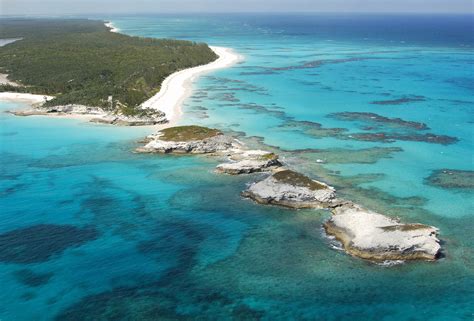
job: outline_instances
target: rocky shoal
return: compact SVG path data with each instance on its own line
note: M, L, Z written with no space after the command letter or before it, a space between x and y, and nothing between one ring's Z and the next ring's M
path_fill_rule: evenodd
M144 147L137 148L137 152L148 153L209 154L227 157L227 162L216 166L216 172L235 175L269 171L269 175L260 181L250 184L246 190L242 192L242 196L261 204L276 205L296 209L306 208L327 209L333 214L324 224L326 233L341 242L345 251L354 256L373 261L400 260L436 260L439 256L441 248L437 228L421 224L404 224L395 219L366 209L352 202L337 198L336 190L331 186L284 167L276 154L259 150L246 150L244 145L236 139L217 130L196 126L181 126L167 129L146 138Z

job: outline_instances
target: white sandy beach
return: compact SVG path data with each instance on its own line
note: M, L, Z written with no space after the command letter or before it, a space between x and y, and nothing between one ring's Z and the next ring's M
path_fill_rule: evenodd
M145 108L151 108L159 110L165 113L169 122L168 126L175 124L183 114L181 107L185 99L191 95L192 91L192 82L202 75L217 70L229 67L243 60L243 56L236 54L231 48L210 46L211 50L213 50L219 58L211 63L204 65L186 69L173 73L164 80L158 93L141 105ZM110 32L119 32L119 29L109 22L104 25L111 29Z
M107 22L106 21L105 26L111 29L110 31L113 32L119 32L119 29L114 26L111 22Z
M184 100L192 94L192 82L197 79L200 75L232 66L242 60L242 57L234 52L230 48L210 46L210 48L220 57L216 60L208 64L191 68L176 72L169 76L163 81L160 92L141 105L146 108L153 108L161 111L165 113L167 118L171 124L175 124L183 114L181 108Z
M4 92L0 92L0 101L4 101L17 102L26 103L32 105L41 104L45 102L54 98L53 96L41 95L32 94L26 93Z

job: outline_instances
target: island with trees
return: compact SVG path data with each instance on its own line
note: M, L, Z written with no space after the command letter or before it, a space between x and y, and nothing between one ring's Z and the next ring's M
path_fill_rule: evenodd
M0 23L0 39L16 40L0 47L0 73L7 75L7 81L0 85L0 92L28 93L52 96L42 106L45 112L58 112L57 106L61 106L60 111L71 111L70 106L88 106L119 115L153 117L153 112L141 108L141 104L159 92L164 79L177 71L210 63L219 57L207 44L188 41L134 37L110 31L110 27L106 26L103 21L80 19L3 19Z

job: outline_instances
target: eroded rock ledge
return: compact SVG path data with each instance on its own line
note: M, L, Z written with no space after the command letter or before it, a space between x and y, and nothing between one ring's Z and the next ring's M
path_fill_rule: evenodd
M221 164L216 167L216 172L224 173L232 175L247 174L266 171L270 171L282 166L276 154L270 152L259 150L245 150L247 151L236 152L229 157L230 162Z
M163 112L149 108L143 109L133 115L129 115L119 112L109 112L99 107L93 107L81 105L66 105L62 106L56 106L50 107L38 106L30 109L18 111L10 111L10 113L19 116L47 115L52 116L79 115L91 117L90 122L124 126L141 126L161 124L168 122Z
M280 162L277 155L270 152L259 150L245 150L245 146L234 138L223 134L219 130L196 126L182 126L168 128L146 138L146 145L137 149L138 152L151 153L208 154L228 157L228 162L216 166L216 172L236 175L267 171L271 174L262 180L251 184L241 195L261 204L276 205L296 209L308 208L329 209L333 215L324 225L326 232L341 242L346 252L354 256L373 261L400 260L436 260L440 251L437 228L420 224L402 224L398 220L367 210L352 202L337 198L336 191L333 187L286 168Z
M248 197L261 204L271 204L294 208L326 208L334 201L336 196L335 189L323 183L311 179L299 173L285 169L277 172L263 180L252 184L247 190L242 193L243 197Z

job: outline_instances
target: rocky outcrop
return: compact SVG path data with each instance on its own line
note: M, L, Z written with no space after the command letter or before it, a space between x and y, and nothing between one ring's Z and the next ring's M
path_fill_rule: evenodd
M398 260L434 260L438 257L440 249L439 241L437 237L438 233L438 229L434 227L420 224L404 224L395 219L364 209L358 205L351 202L345 202L340 204L332 209L333 215L324 225L327 234L334 236L337 240L341 242L345 251L352 255L365 259L375 261Z
M249 150L245 151L238 152L230 156L229 158L231 162L218 165L216 168L216 172L224 173L232 175L247 174L271 170L281 166L281 164L278 159L278 155L273 153L260 150Z
M135 115L131 116L118 114L108 114L102 117L90 119L91 122L121 126L147 126L167 123L168 121L163 113L152 116L146 116L148 115L140 116Z
M15 111L9 111L13 114L19 116L47 115L65 115L69 114L80 115L88 115L101 116L107 114L102 108L96 107L92 107L81 105L64 105L65 106L42 107L37 107L25 110Z
M69 104L71 105L64 105L48 107L43 106L35 107L30 109L10 112L15 115L20 116L47 115L54 115L58 116L71 115L80 115L92 117L91 122L123 126L141 126L161 124L168 122L163 112L153 109L140 109L132 115L127 115L119 111L109 112L99 107L93 107L81 105Z
M341 242L346 252L354 256L374 261L411 260L435 260L439 255L440 248L437 228L420 224L403 224L392 218L364 209L355 203L336 198L335 188L291 170L282 169L277 154L260 150L245 150L240 142L215 129L197 126L181 126L168 128L148 137L142 142L146 145L137 149L138 152L153 153L206 154L226 155L230 161L217 166L215 171L235 175L266 171L273 171L271 175L258 182L253 183L241 195L262 204L277 205L296 209L305 208L327 209L332 211L332 216L324 225L326 232Z
M145 146L137 148L136 151L140 153L164 153L187 154L198 154L225 153L240 147L239 143L232 137L228 136L217 130L198 126L180 126L178 127L173 127L162 130L156 134L148 136L146 140L147 142Z
M248 197L261 204L271 204L294 208L326 208L334 201L336 196L335 189L323 183L311 179L299 173L289 170L281 170L263 180L249 186L247 190L242 193L243 197Z

